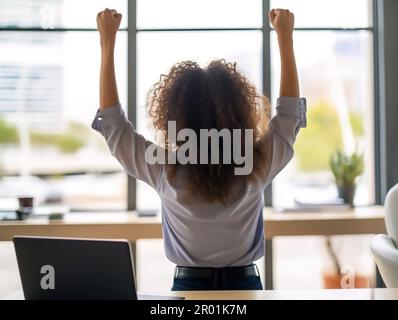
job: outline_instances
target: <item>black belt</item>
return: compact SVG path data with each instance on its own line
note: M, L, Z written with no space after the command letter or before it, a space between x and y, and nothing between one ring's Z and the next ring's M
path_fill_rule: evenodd
M175 268L175 272L174 279L199 279L208 280L220 278L224 278L233 279L242 278L250 276L260 276L256 265L252 264L252 265L241 267L210 268L194 267L182 267L178 266Z

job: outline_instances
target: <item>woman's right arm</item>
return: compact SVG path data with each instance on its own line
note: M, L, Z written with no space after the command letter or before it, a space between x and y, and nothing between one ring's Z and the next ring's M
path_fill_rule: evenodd
M102 110L108 107L111 107L119 103L114 64L114 51L116 38L116 34L119 28L122 17L116 10L105 9L105 10L97 14L97 25L101 41L101 58L100 81L100 109Z
M120 25L122 16L115 10L106 9L97 15L97 23L101 41L101 59L100 82L100 107L92 124L92 128L100 133L105 139L112 154L119 162L130 176L142 180L158 190L160 185L160 179L162 175L162 166L155 164L149 164L145 158L146 149L153 144L136 132L134 126L127 118L124 111L119 102L115 73L114 62L114 50L116 38L116 34Z

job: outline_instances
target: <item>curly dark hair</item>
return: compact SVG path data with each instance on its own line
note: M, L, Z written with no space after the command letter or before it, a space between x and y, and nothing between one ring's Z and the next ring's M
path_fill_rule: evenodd
M235 184L245 183L263 177L269 163L267 148L264 144L270 116L270 108L268 100L265 96L257 94L256 90L237 69L235 63L229 63L224 60L214 60L206 68L202 68L194 61L185 61L175 64L171 69L168 75L161 75L160 80L153 87L148 95L147 106L149 115L157 132L161 134L166 150L170 151L172 147L168 135L168 121L175 121L177 130L188 128L193 130L199 135L200 129L243 129L252 129L254 145L253 162L253 170L251 174L246 176L235 176L234 169L239 166L233 160L231 164L191 164L183 165L179 163L166 165L166 173L171 180L175 179L177 171L185 171L189 178L184 186L191 196L199 197L206 201L212 202L219 201L224 203L232 191ZM243 140L240 147L244 150ZM220 150L221 159L223 150ZM209 159L211 150L209 149Z

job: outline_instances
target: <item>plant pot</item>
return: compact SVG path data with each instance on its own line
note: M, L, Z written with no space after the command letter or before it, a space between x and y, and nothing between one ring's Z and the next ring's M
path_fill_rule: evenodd
M348 204L352 207L354 207L354 199L355 195L356 187L355 185L348 185L346 186L337 186L338 192L338 196L344 200L344 203Z
M343 279L344 275L340 275L328 272L323 272L322 276L323 278L323 284L325 289L341 289L341 283ZM351 283L352 288L370 288L371 284L370 281L369 276L358 274L359 275L355 274L353 281L354 280L352 284Z

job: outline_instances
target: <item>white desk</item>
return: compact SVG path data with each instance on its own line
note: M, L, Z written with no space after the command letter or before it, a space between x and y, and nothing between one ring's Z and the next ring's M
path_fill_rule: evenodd
M162 238L161 217L147 218L139 217L133 212L109 212L107 213L75 213L66 215L64 219L59 221L48 221L48 219L5 222L0 222L0 241L11 241L14 235L97 238L110 238L127 239L133 244L133 252L135 251L134 242L139 239L151 239ZM264 226L266 238L266 260L265 281L267 290L273 288L272 238L279 236L337 235L369 234L386 233L383 207L377 206L371 207L360 207L348 212L297 213L275 213L268 209L264 209Z
M345 290L275 290L253 291L200 291L178 292L155 293L156 295L167 296L171 295L176 296L185 297L186 300L398 300L398 289L357 289ZM24 300L23 294L20 290L19 292L14 292L0 298L0 299L11 300Z
M336 290L275 290L253 291L235 291L225 292L227 291L203 292L198 291L190 292L184 292L172 293L172 294L185 297L188 300L271 300L398 300L398 289L352 289L348 290L338 289Z
M22 221L0 221L0 241L11 241L14 235L60 236L110 238L121 238L133 241L139 239L162 238L161 217L138 217L135 212L120 212L86 213L75 212L68 214L61 220L50 221L46 219L30 219ZM266 238L271 239L278 236L336 235L369 234L386 232L384 218L384 209L380 206L372 206L370 207L362 207L346 212L298 213L276 213L268 209L264 209L264 227Z

